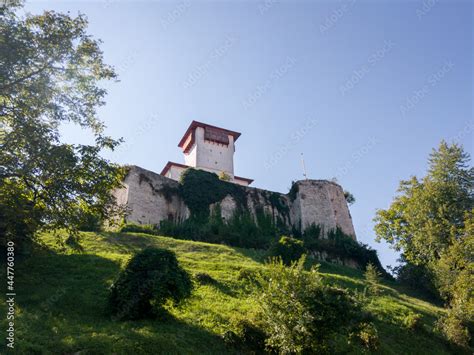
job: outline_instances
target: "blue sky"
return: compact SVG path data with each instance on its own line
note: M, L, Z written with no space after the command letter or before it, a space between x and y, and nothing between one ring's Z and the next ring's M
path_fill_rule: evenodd
M236 145L235 170L237 175L255 179L254 186L287 193L292 180L302 179L300 154L304 153L309 178L328 179L336 177L343 187L353 193L357 200L351 211L358 239L378 250L383 265L395 265L396 255L386 244L374 242L373 219L376 209L388 207L401 179L425 173L429 153L442 139L462 143L470 154L473 150L473 6L471 1L272 1L139 1L102 1L65 2L28 1L25 10L36 13L45 9L69 11L73 16L80 11L88 16L90 34L103 40L102 48L107 62L115 66L121 82L108 84L107 105L100 110L100 117L106 124L109 135L125 138L126 143L109 157L112 161L136 165L159 172L168 160L184 162L177 143L192 119L243 132ZM87 140L87 134L76 127L63 128L65 141Z

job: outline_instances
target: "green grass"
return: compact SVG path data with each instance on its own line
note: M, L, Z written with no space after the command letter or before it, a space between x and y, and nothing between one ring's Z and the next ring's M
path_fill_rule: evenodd
M222 340L222 333L234 329L239 320L254 317L258 310L247 283L237 278L241 269L257 270L265 267L263 263L264 252L135 233L122 234L108 233L84 233L81 238L82 252L59 248L53 235L47 234L39 238L44 248L38 249L27 259L17 260L15 273L16 301L16 353L117 354L165 353L222 354L234 353ZM214 285L196 285L192 295L186 302L169 310L172 316L165 320L151 320L120 322L112 321L106 311L106 304L108 288L132 254L148 245L173 250L184 268L191 273L206 272L218 282ZM383 295L372 300L368 307L374 315L381 343L378 352L386 354L449 354L450 349L433 331L433 324L442 309L400 291L393 282L383 285ZM365 284L361 271L324 263L320 270L326 282L353 290L364 290ZM415 332L404 329L401 320L409 310L423 315L423 329ZM0 311L5 314L4 292L2 293ZM1 322L2 330L7 326L3 318ZM2 350L5 340L2 335Z

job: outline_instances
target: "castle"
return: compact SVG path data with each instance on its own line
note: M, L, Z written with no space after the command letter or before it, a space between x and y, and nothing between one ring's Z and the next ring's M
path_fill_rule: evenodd
M356 239L351 217L342 187L335 182L324 180L301 180L295 182L290 193L285 194L249 187L253 180L234 175L233 156L235 152L235 142L241 133L199 122L193 120L178 144L183 151L185 164L168 162L160 174L135 166L129 166L122 188L113 192L119 204L127 206L126 222L141 224L159 224L162 220L183 221L190 217L190 212L181 196L177 193L181 174L188 168L194 168L218 174L223 179L241 186L246 198L246 207L254 218L259 210L271 216L275 222L283 223L290 228L296 228L302 231L314 224L321 226L326 233L337 228ZM230 194L218 202L224 221L232 217L237 207L237 203Z

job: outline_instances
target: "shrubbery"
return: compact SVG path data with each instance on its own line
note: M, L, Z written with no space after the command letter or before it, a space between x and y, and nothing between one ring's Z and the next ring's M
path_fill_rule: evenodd
M370 263L376 267L381 272L384 277L390 277L381 264L376 251L368 246L355 240L351 237L347 235L338 228L329 232L326 237L323 238L321 226L313 225L307 228L303 234L303 239L305 247L310 251L326 252L331 258L350 259L355 260L363 270Z
M236 331L228 331L223 334L223 338L226 344L236 349L250 353L264 353L265 347L266 334L262 331L261 327L258 326L248 320L239 320L235 326Z
M422 322L421 324L422 319L422 315L418 314L410 311L405 315L403 319L403 323L404 327L410 330L414 331L420 329L421 329Z
M280 259L274 259L267 266L267 271L257 276L257 282L260 287L259 292L259 301L262 311L261 320L268 337L266 341L267 347L282 353L318 353L331 352L333 339L337 336L347 337L353 326L357 324L361 316L361 310L356 301L344 290L324 284L315 266L308 272L304 271L305 258L303 257L298 261L287 268Z
M365 270L364 276L368 285L368 289L371 295L379 295L381 291L380 282L380 278L381 274L380 273L375 266L371 263L369 263L366 267L366 272Z
M192 284L187 272L180 267L174 253L168 250L153 248L147 248L134 256L128 263L126 267L112 286L109 298L109 302L110 310L114 318L121 320L126 319L139 319L157 315L163 311L163 306L166 301L170 300L176 303L190 295L192 288Z
M125 224L119 228L119 232L124 233L130 232L131 233L139 233L156 234L156 229L154 225L141 225L133 223L127 223Z
M266 226L261 226L256 223L249 212L236 213L229 221L223 221L221 217L219 208L216 208L213 212L208 220L189 219L179 223L168 221L162 221L156 232L162 235L170 236L181 239L186 239L214 243L223 243L227 245L246 248L267 249L276 238L276 231L270 232L266 229Z
M352 332L350 336L351 340L355 340L359 342L363 347L370 351L375 351L379 346L379 339L378 332L375 326L371 323L364 322L359 325L356 329L356 331Z
M280 257L284 264L289 265L293 262L299 260L305 252L303 242L297 239L283 236L279 240L279 241L272 244L269 251L269 255L273 257Z

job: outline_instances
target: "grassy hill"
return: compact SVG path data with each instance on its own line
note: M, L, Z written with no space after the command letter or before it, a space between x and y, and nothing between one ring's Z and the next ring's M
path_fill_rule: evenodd
M15 272L17 313L16 328L16 353L78 353L82 354L127 353L206 353L219 354L235 352L223 342L222 334L235 328L239 320L251 317L258 311L247 284L238 277L242 269L255 270L264 267L262 252L136 233L125 234L105 233L84 233L81 240L82 252L60 248L52 234L43 235L40 240L44 247L23 260L17 259ZM121 322L112 321L105 311L108 288L131 255L146 246L154 246L173 250L186 270L193 274L200 272L209 273L218 283L214 285L197 285L190 299L180 306L170 310L173 317L162 321L152 320ZM370 311L376 315L375 324L379 332L380 342L379 353L390 354L440 354L449 353L450 349L433 331L433 324L436 318L443 310L427 302L411 296L388 282L384 287L384 294L370 303ZM363 290L365 286L362 273L356 270L324 263L320 269L326 282L347 288ZM423 315L423 329L415 332L404 328L401 320L409 310ZM2 293L0 311L5 314L4 292ZM1 328L6 330L6 322L2 318Z

